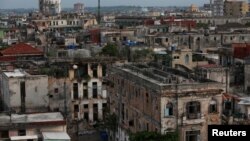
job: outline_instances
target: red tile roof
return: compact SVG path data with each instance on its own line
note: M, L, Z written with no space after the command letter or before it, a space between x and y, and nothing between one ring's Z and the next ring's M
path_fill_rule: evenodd
M16 61L16 57L12 56L0 56L0 62L9 62Z
M20 43L18 44L12 45L12 46L6 49L1 51L1 54L4 56L17 56L32 55L43 55L43 52L38 49L33 47L30 45L24 43Z

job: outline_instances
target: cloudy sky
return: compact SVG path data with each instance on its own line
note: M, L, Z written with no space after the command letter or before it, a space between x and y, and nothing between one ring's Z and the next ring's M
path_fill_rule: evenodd
M128 5L133 6L131 5L140 6L187 6L193 4L202 5L209 2L209 0L101 0L101 4L104 6L124 5ZM38 0L0 0L0 9L17 8L37 8L38 6ZM73 7L73 4L77 2L81 2L85 4L86 6L91 7L96 6L98 0L62 0L62 7L64 7L68 8Z

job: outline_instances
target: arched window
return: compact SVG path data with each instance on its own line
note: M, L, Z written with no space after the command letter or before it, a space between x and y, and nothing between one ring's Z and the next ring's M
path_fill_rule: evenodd
M210 102L209 109L209 113L213 113L217 112L217 102L215 100L211 100Z
M188 65L189 63L189 57L188 53L185 57L185 64Z
M164 111L164 115L165 117L170 116L174 115L173 114L173 104L169 102L170 103L166 104Z
M201 109L200 106L200 102L196 101L190 101L192 102L188 102L186 105L186 110L188 120L189 119L196 119L200 118L200 112L201 114L200 109Z

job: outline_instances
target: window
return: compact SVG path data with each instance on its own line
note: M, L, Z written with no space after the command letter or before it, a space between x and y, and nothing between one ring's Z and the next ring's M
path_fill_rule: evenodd
M215 100L211 100L210 102L209 109L209 113L213 113L217 112L217 102Z
M74 105L74 112L79 112L79 105Z
M74 99L78 99L78 83L74 83L73 86L73 95Z
M54 88L54 93L58 93L58 88Z
M26 110L25 105L26 101L25 103L26 97L26 86L25 81L21 81L23 82L20 82L20 90L21 100L20 98L21 102L21 112L25 112L25 108Z
M168 116L172 116L173 114L173 104L172 103L168 103L165 108L164 112L164 116L167 117Z
M174 59L179 59L179 56L174 56Z
M88 89L84 89L83 92L83 98L87 99L88 97Z
M150 94L146 93L146 101L148 104L149 100L149 95Z
M188 65L189 63L189 57L188 53L185 57L185 64Z
M188 102L186 106L187 114L187 118L190 119L196 119L200 118L200 102L194 101L190 102Z
M107 106L107 103L103 103L102 106L104 110Z
M98 113L93 113L93 120L96 121L98 120Z
M84 109L88 109L88 104L84 104L83 108L84 106Z
M215 42L217 40L215 36L214 39Z
M87 87L88 85L87 81L86 83L85 81L83 84L84 87Z
M96 78L98 77L98 70L97 72L98 68L98 65L97 64L93 64L92 67L93 73L93 77Z
M168 38L167 39L166 37L165 42L168 42Z
M98 104L93 104L93 108L94 112L98 112Z
M186 141L200 141L200 131L199 130L197 131L186 131Z
M22 130L18 130L18 136L26 136L26 130L24 129Z
M84 120L89 121L89 113L88 112L84 112Z
M93 82L92 84L93 90L93 98L97 98L97 94L98 96L97 91L97 82Z
M106 76L106 72L107 66L106 65L102 65L102 76Z

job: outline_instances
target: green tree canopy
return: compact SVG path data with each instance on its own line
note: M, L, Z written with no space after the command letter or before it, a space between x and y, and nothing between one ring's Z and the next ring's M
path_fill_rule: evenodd
M167 133L163 135L159 133L155 132L150 132L144 131L142 132L132 133L130 136L130 141L178 141L178 133L176 132L167 132Z
M117 56L119 53L117 45L109 43L102 49L102 50L101 54L109 56Z

